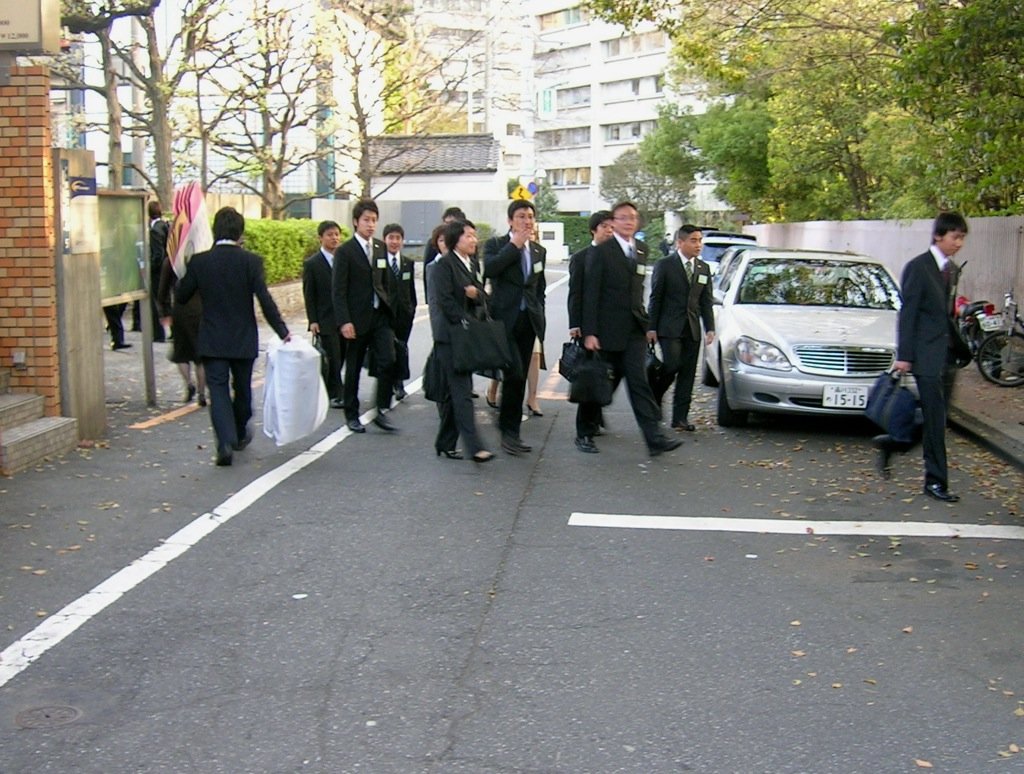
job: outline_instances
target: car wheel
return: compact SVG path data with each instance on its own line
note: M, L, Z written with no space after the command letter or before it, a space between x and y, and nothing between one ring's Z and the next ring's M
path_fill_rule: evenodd
M718 386L718 381L709 367L705 359L702 363L702 382L703 386L712 387Z
M728 399L723 371L723 378L719 381L718 388L717 415L717 424L722 427L741 427L746 424L748 416L748 412L744 410L735 410L730 407L728 403Z

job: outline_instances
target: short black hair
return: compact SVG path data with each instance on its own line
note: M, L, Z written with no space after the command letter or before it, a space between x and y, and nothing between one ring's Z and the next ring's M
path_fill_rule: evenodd
M611 211L613 214L620 209L626 207L630 207L639 214L639 209L636 204L630 201L626 200L622 200L617 202L612 206Z
M683 224L677 231L675 235L675 240L678 241L687 237L694 233L700 233L703 231L700 227L690 224Z
M591 235L595 233L598 227L604 223L613 219L612 213L608 210L599 210L593 213L592 213L588 221L588 225Z
M965 218L958 212L951 211L949 212L942 212L936 217L932 231L933 238L941 238L950 232L957 231L964 233L968 233L968 226Z
M470 227L475 229L475 225L469 220L456 220L451 222L444 227L444 241L447 248L450 252L454 250L460 238L464 233L466 228Z
M405 235L403 227L399 224L395 223L390 223L384 227L382 236L385 237L392 233L398 233L404 238Z
M148 215L151 220L162 217L162 209L159 200L150 200L147 206Z
M317 231L318 237L322 237L327 231L333 228L338 230L340 233L341 227L337 222L330 220L323 220L318 226Z
M244 216L232 207L224 207L215 214L213 222L213 236L215 241L224 240L239 241L244 233Z
M524 199L515 199L509 204L507 211L508 219L512 220L515 212L521 209L528 208L536 215L536 207L531 201Z
M457 206L452 206L445 209L445 210L442 216L442 221L449 218L457 220L465 221L467 220L465 214L462 209Z
M358 221L365 212L371 212L375 214L379 217L379 210L376 202L371 199L360 199L353 208L352 218L354 222Z

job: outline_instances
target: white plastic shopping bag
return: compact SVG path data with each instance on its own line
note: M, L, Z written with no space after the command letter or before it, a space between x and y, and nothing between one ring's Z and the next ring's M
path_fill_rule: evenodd
M294 336L287 344L275 338L268 346L263 411L263 430L280 447L310 434L323 423L328 412L328 397L321 373L321 355L306 338Z

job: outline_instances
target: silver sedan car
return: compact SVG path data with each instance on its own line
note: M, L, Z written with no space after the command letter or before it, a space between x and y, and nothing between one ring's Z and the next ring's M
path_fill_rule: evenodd
M868 391L877 376L894 363L896 323L900 302L898 284L890 272L876 259L852 254L758 248L746 250L723 269L714 292L716 341L704 351L703 383L719 387L717 421L723 428L745 424L750 412L844 415L860 414L866 405Z

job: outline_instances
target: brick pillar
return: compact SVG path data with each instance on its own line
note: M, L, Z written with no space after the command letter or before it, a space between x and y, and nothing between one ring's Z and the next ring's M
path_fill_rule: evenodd
M11 368L15 351L24 351L27 368L10 372L12 390L36 392L44 397L46 415L61 414L57 333L55 243L56 236L49 93L50 81L47 67L12 67L9 84L0 88L0 367Z

